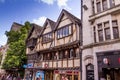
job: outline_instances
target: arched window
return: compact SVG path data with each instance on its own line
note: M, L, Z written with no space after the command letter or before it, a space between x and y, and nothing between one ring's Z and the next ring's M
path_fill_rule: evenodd
M74 50L72 49L70 49L70 53L69 58L73 58L74 56Z

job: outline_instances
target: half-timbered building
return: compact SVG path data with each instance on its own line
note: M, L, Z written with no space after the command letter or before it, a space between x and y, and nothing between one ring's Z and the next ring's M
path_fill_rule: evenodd
M33 77L34 71L34 63L36 60L37 54L36 56L37 50L37 45L36 47L37 43L37 38L39 34L40 31L41 33L42 27L35 24L31 24L31 29L28 34L28 36L26 40L26 48L27 62L27 67L25 71L25 77L28 77L33 78L34 76Z
M32 69L33 67L33 72L34 80L37 78L41 78L45 80L61 80L65 78L68 78L68 80L80 80L80 57L81 51L80 46L83 44L79 43L83 40L81 39L82 35L82 29L80 21L81 20L77 18L67 11L63 9L59 16L57 20L57 22L55 22L47 18L44 24L42 30L38 33L40 33L37 39L37 43L35 47L36 47L36 53L34 53L35 58L34 59Z

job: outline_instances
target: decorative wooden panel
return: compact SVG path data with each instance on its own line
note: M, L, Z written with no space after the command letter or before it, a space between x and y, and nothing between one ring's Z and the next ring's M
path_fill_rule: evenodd
M68 60L68 67L73 67L73 60Z
M80 59L74 59L74 67L76 67L80 66Z
M58 67L62 67L62 61L58 61Z
M53 61L53 67L56 68L57 66L57 65L56 61Z
M52 61L49 61L49 67L52 68Z
M42 62L42 68L44 68L45 62Z
M67 60L63 60L63 67L67 67Z

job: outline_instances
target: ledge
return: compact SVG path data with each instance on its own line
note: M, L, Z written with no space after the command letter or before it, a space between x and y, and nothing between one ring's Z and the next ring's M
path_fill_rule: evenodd
M89 16L89 21L94 21L96 19L109 14L115 14L120 13L120 4L118 5L117 5L113 7L99 13Z

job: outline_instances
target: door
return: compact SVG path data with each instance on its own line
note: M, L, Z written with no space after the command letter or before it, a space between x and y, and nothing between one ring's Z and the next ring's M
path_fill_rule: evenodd
M86 80L94 80L94 68L93 64L90 64L86 65Z

